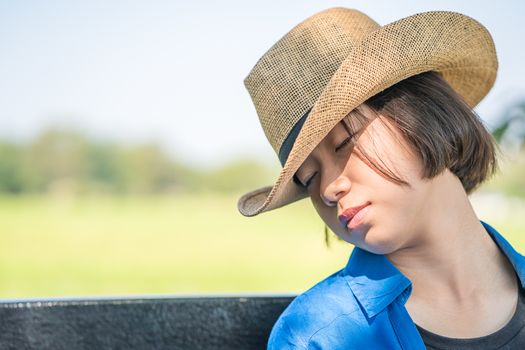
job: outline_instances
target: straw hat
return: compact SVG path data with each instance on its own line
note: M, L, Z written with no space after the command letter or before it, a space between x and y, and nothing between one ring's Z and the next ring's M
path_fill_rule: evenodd
M494 45L490 34L479 22L462 14L443 11L419 13L386 25L381 26L364 14L356 10L337 7L325 10L306 19L287 33L261 57L244 81L252 99L266 136L280 160L283 167L274 184L245 194L238 200L238 210L245 216L251 216L283 206L308 196L307 191L291 181L294 173L328 132L352 110L374 95L402 80L425 71L438 71L472 108L488 93L495 80L498 64Z

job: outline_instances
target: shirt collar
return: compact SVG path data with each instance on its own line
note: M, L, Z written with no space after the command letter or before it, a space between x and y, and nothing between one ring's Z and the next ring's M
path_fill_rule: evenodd
M369 252L358 247L354 247L353 251L344 270L344 275L348 284L357 300L368 318L375 316L400 296L400 301L403 305L410 295L412 288L411 281L398 270L384 255L380 255ZM525 287L525 258L520 254L491 226L482 221L480 221L495 242L501 249L507 257L513 266L520 280L522 287Z
M525 288L525 257L515 250L505 238L494 228L485 222L481 221L481 222L493 239L508 258L510 262L513 266L520 281L522 287Z

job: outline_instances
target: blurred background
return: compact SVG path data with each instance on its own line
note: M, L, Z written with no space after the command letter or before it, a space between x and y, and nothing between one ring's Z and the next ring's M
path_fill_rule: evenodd
M255 63L281 36L305 18L328 7L341 6L362 10L382 25L421 11L454 10L475 18L487 27L495 41L500 67L495 87L475 109L501 145L500 172L470 197L480 218L494 225L519 251L525 251L525 146L524 26L525 2L516 1L497 2L417 1L248 1L26 1L0 1L0 298L151 294L265 292L301 292L345 265L353 247L330 234L329 244L325 244L324 226L307 199L253 218L244 218L236 209L237 198L248 191L272 184L281 167L264 135L243 80Z

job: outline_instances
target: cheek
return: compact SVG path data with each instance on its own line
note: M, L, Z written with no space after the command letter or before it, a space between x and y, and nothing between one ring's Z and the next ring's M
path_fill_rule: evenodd
M376 200L373 214L370 218L370 228L363 237L363 248L377 254L387 254L395 251L403 247L413 239L413 235L417 232L424 217L424 198L420 197L418 191L402 190L392 191L393 196L389 197L380 197Z
M375 206L375 214L373 218L373 226L377 229L378 239L384 240L388 237L394 240L403 236L412 230L421 214L421 210L423 206L422 199L418 192L404 186L392 185L394 186L387 186L381 191L381 195L376 197Z

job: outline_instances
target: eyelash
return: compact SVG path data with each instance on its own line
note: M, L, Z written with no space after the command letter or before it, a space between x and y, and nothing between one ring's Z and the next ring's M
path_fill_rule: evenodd
M350 143L356 134L357 133L353 133L343 141L340 145L335 148L335 152L336 152ZM316 171L308 180L304 185L301 185L305 188L308 188L311 182L317 173Z
M335 151L337 152L337 151L345 146L351 141L352 141L355 135L355 134L356 133L352 134L348 137L337 147L336 147Z

